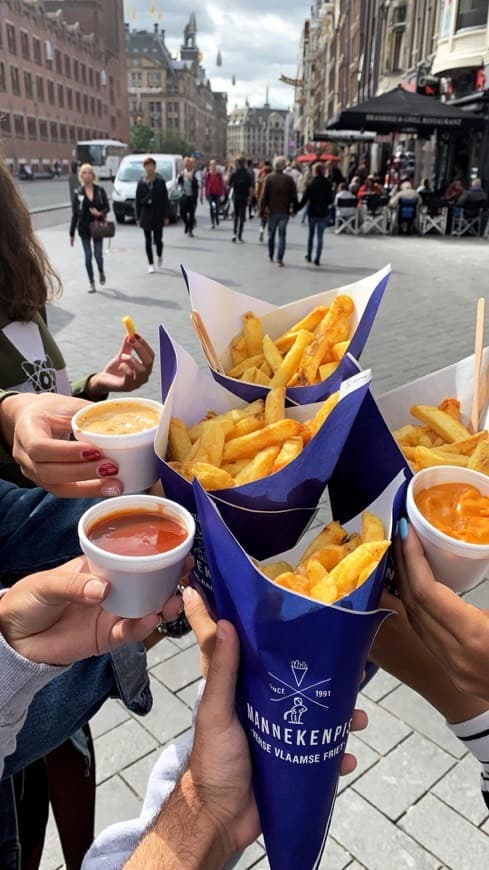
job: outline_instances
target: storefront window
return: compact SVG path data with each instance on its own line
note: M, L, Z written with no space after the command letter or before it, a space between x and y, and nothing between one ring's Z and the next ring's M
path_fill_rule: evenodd
M457 31L465 28L482 27L486 25L488 14L489 0L459 0L457 15L456 26Z

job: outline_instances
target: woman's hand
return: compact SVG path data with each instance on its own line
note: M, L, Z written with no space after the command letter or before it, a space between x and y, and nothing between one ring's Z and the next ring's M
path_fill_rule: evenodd
M126 643L141 641L155 628L161 618L159 614L153 614L139 619L125 619L105 611L101 606L109 591L111 585L89 571L88 563L85 557L79 557L58 568L28 576L11 587L0 600L0 630L7 642L23 657L37 663L56 665L68 665L79 660L111 651Z
M201 651L201 666L203 678L207 678L216 643L216 625L209 615L203 599L197 591L190 586L184 589L183 595L185 606L185 614L194 632ZM351 726L351 731L365 730L369 721L367 715L363 710L356 709L353 714ZM355 770L357 763L356 756L346 752L342 759L340 771L341 775L347 775Z
M88 441L70 441L72 418L76 412L91 404L84 400L58 394L44 393L39 394L22 394L7 396L0 405L0 435L5 444L12 450L12 455L25 477L33 481L37 485L59 497L73 498L78 497L90 498L121 495L124 485L116 478L118 467L112 460L104 459L103 452Z
M94 217L102 217L104 216L104 212L100 211L94 207L91 207L89 210L91 215Z
M407 536L403 541L398 536L393 544L398 587L412 627L428 649L439 661L458 690L489 701L489 613L467 603L448 587L437 581L424 554L422 546L413 528L409 526Z
M136 389L147 382L152 372L154 361L154 353L150 345L140 335L136 334L131 337L126 337L119 352L105 367L102 371L92 376L89 381L87 390L90 397L96 399L104 396L109 392L128 392Z

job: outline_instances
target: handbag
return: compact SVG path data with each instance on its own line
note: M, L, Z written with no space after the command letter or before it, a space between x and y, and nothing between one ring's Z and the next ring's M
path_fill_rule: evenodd
M103 238L113 238L115 235L115 222L108 220L102 221L96 221L90 222L89 226L91 238L95 240Z

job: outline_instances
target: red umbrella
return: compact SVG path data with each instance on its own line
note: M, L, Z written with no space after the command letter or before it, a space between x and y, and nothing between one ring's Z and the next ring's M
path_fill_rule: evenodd
M304 155L299 155L297 158L297 162L300 163L312 163L316 162L320 159L317 154L302 154Z
M321 154L319 159L322 161L338 161L341 159L339 156L329 153L325 153Z

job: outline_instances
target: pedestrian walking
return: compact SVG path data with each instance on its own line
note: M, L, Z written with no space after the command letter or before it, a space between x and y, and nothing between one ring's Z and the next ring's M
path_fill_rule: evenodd
M211 224L212 229L219 225L219 212L221 199L225 194L225 189L224 180L221 172L217 168L216 160L211 160L209 164L208 172L206 173L204 185L206 198L209 204Z
M234 224L232 240L235 243L237 239L242 243L244 241L242 237L244 224L246 219L246 209L253 195L253 188L250 175L246 167L246 162L244 157L240 157L235 162L235 168L230 177L229 182L229 187L233 194Z
M311 263L315 236L317 237L314 264L319 267L322 250L324 233L328 222L329 209L333 201L333 188L330 180L325 175L324 166L320 163L316 163L313 168L313 176L312 180L305 190L299 204L300 209L308 205L308 223L309 227L307 247L307 252L305 258L307 262Z
M272 164L270 160L265 160L257 179L256 188L256 192L258 203L258 209L260 209L260 203L263 192L266 179L272 171ZM268 210L263 214L260 213L260 222L259 241L263 242L265 228L266 228L268 220Z
M275 238L277 231L279 236L277 261L279 266L283 267L286 244L286 230L290 214L296 215L298 208L298 202L296 185L292 176L285 174L286 159L283 155L274 159L274 170L266 179L260 205L260 214L261 218L268 212L268 241L269 259L273 263L275 248Z
M194 237L193 231L195 224L195 213L197 206L199 191L199 182L195 171L194 160L190 157L184 157L184 169L178 179L178 184L182 191L182 196L180 202L180 214L184 224L184 230L190 237Z
M84 164L80 167L79 176L80 185L75 192L72 203L72 218L70 228L70 244L74 246L75 232L78 228L85 256L85 263L89 281L89 292L92 293L96 291L92 259L94 255L98 267L100 284L104 285L106 281L103 258L103 238L92 238L91 224L96 223L103 223L110 209L106 193L103 187L97 184L97 177L93 166L89 164Z
M155 273L153 251L153 244L156 248L157 258L157 267L161 269L163 258L163 226L168 225L170 217L170 204L165 180L156 171L156 160L152 157L146 157L143 163L145 175L138 183L136 191L136 199L135 206L137 223L144 230L146 252L148 261L148 273Z

